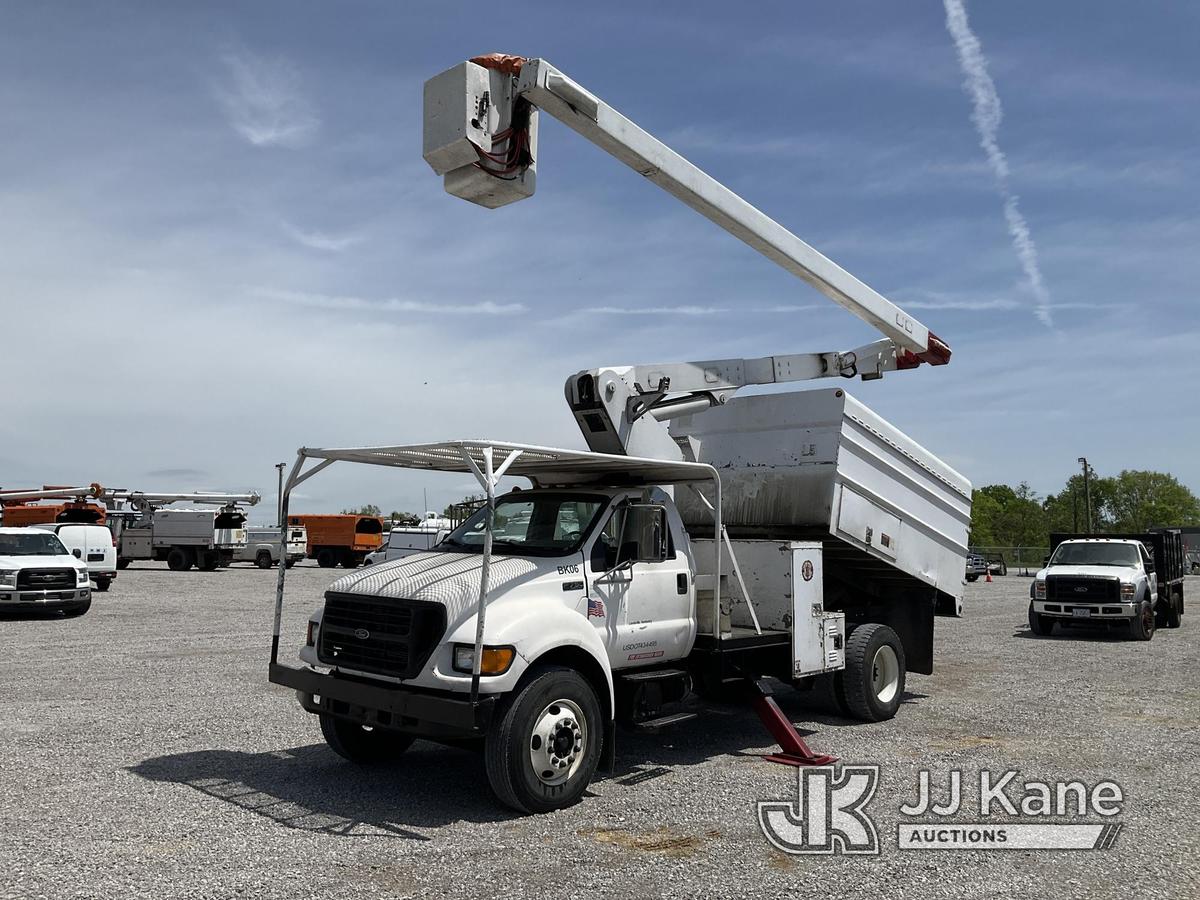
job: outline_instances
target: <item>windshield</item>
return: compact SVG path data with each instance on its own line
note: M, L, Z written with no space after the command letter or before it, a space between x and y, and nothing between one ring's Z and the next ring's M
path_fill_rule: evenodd
M499 553L538 556L559 556L577 551L584 537L607 502L607 496L560 493L525 492L506 495L497 499L493 535L493 549ZM484 538L486 509L481 509L448 535L438 547L482 553Z
M28 534L0 534L0 556L27 556L66 555L67 551L57 535L47 532L31 530Z
M1140 559L1138 548L1134 544L1097 542L1095 543L1066 543L1059 545L1050 562L1050 566L1061 565L1095 565L1102 566L1135 567L1139 565Z

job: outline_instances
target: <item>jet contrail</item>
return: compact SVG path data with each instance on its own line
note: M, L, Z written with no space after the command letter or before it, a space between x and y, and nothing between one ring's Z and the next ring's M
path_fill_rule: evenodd
M964 77L964 86L973 101L972 120L978 132L981 146L996 179L999 192L1004 202L1003 211L1012 243L1035 299L1035 315L1048 327L1053 327L1050 297L1039 266L1037 250L1026 221L1018 208L1018 198L1009 188L1009 164L996 139L1003 113L995 85L990 76L980 42L970 28L962 0L944 0L947 28L953 38Z

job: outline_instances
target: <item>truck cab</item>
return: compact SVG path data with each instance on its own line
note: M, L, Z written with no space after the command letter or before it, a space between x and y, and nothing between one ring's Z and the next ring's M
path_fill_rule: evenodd
M70 553L56 534L37 528L6 528L0 528L0 611L58 611L67 616L78 616L87 612L91 604L90 576L87 565Z
M1183 610L1182 579L1182 552L1177 552L1168 535L1161 534L1140 536L1083 536L1064 539L1052 536L1053 549L1043 569L1036 573L1030 590L1029 627L1035 635L1050 635L1055 625L1062 628L1081 623L1126 627L1134 640L1151 640L1157 626L1177 627Z

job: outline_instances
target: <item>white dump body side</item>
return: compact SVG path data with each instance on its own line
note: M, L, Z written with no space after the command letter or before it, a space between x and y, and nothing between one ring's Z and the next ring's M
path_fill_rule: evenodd
M696 460L717 467L722 478L723 520L732 536L802 539L821 534L833 537L961 601L972 488L966 478L839 388L817 390L734 398L722 406L674 420L671 434L688 445ZM677 491L676 501L689 528L712 521L705 507L689 492Z

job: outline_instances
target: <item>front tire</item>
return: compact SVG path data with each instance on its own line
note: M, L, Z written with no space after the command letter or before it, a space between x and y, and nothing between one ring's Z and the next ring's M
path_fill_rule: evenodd
M319 717L323 737L330 748L337 754L347 760L362 765L370 765L393 761L405 752L414 741L413 737L403 733L365 727L354 722L322 713Z
M489 783L500 802L522 813L544 813L577 803L591 780L600 758L603 736L602 709L592 686L578 671L555 665L532 669L528 681L509 699L487 733L484 754Z
M1031 601L1029 608L1028 615L1029 629L1034 635L1041 636L1050 636L1054 624L1044 616L1036 612Z
M876 623L859 625L849 635L846 642L846 664L842 681L847 706L855 717L865 721L882 721L892 718L897 711L903 696L906 677L906 660L903 646L897 634L888 626Z
M1156 624L1155 616L1151 604L1147 601L1143 601L1136 616L1130 620L1130 633L1133 640L1142 641L1148 641L1152 639Z

